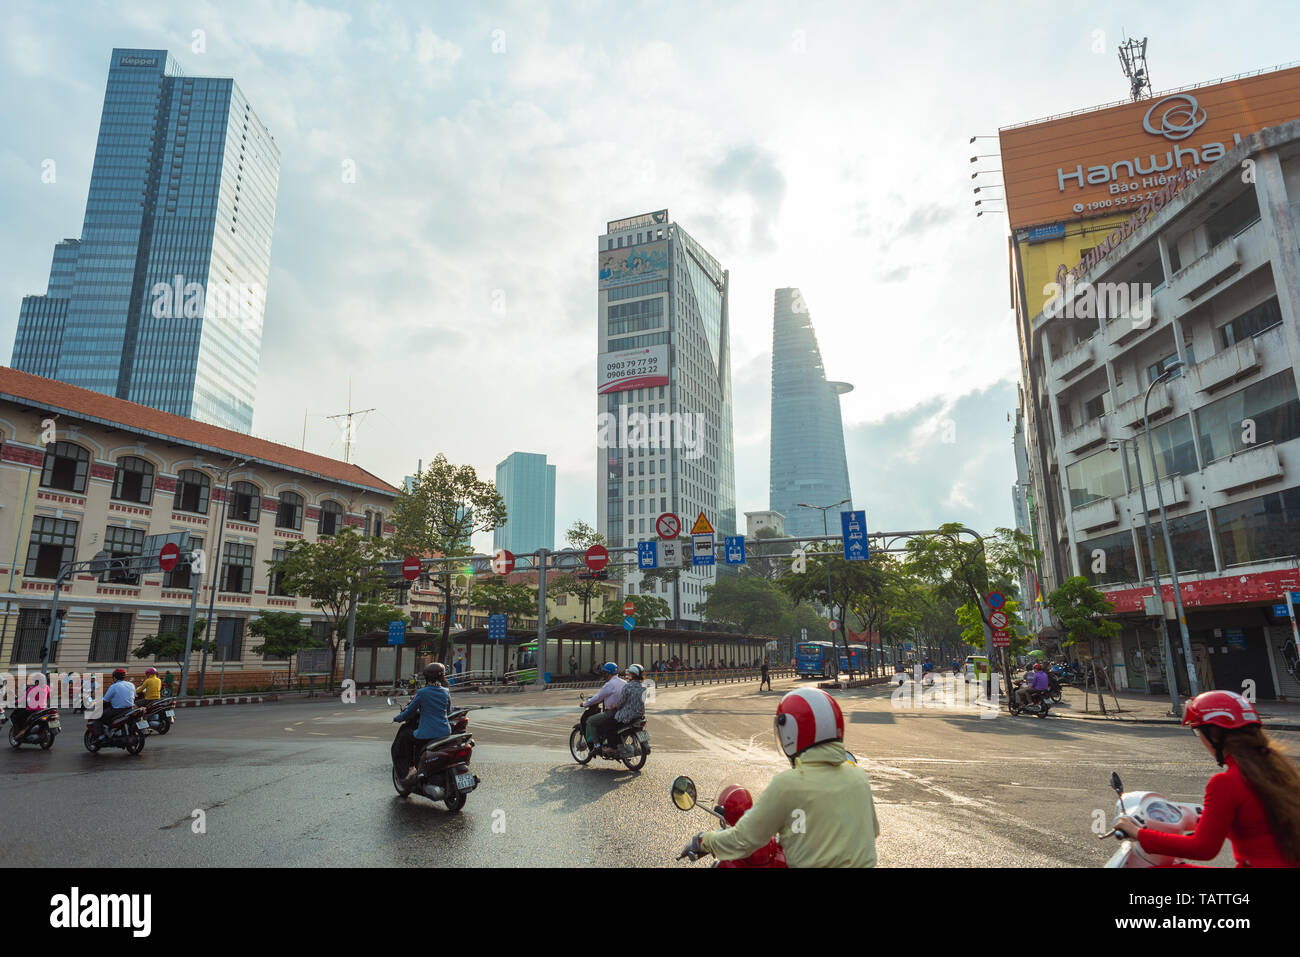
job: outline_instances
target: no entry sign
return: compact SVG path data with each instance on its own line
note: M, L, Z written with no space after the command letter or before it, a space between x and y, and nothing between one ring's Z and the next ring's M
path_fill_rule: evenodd
M656 521L656 531L659 537L663 539L673 539L677 538L681 530L681 523L679 518L676 514L670 513L664 513L659 516Z
M596 544L589 547L585 554L585 564L593 571L599 571L604 569L608 562L609 558L607 549L603 545Z
M160 568L164 571L170 571L174 569L179 562L180 554L179 548L177 544L173 542L169 542L162 547L159 557L159 562Z
M500 575L506 575L513 571L515 564L515 557L509 550L501 549L495 553L492 563L492 569L495 574Z
M636 609L635 603L629 600L624 603L622 609L625 616L634 616Z
M419 557L411 556L404 559L402 566L402 574L405 579L409 581L413 581L421 574L422 566Z

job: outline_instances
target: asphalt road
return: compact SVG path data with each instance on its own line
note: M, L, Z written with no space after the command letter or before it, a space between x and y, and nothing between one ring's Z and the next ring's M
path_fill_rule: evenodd
M608 760L577 767L566 749L577 698L560 691L514 696L456 696L457 704L476 706L469 723L477 744L472 765L483 781L457 815L421 797L398 798L389 777L393 709L381 698L361 697L357 704L315 700L179 711L178 725L165 737L151 736L139 757L115 749L92 755L80 745L81 717L64 715L65 732L48 753L29 747L0 753L0 834L0 857L10 865L121 866L126 860L158 866L672 866L682 844L713 820L701 811L679 812L668 799L670 784L677 774L691 775L704 798L732 781L757 790L786 765L772 739L772 715L781 692L800 683L789 680L762 694L751 684L662 690L648 707L653 753L639 774ZM1063 718L981 718L974 712L894 707L889 687L840 692L847 719L846 742L871 778L881 827L878 849L880 866L1101 866L1117 844L1097 840L1089 829L1096 808L1109 818L1115 801L1106 780L1114 768L1129 787L1158 790L1174 800L1199 800L1214 764L1189 732L1172 726L1120 725ZM1297 754L1300 736L1282 731L1278 736Z

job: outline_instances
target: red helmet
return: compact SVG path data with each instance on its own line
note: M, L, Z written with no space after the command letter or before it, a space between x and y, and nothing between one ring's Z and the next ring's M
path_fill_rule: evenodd
M115 681L125 680L127 674L126 670L122 668L117 668L112 672L112 676Z
M1213 725L1227 729L1237 729L1250 725L1258 725L1262 723L1253 704L1238 693L1229 691L1215 690L1202 693L1186 703L1182 724L1195 728L1205 725Z
M152 675L157 675L157 670L153 667L147 668L145 673L147 676Z
M734 827L741 817L753 804L753 800L749 791L741 786L732 784L723 788L716 800L716 808L724 817L728 825Z
M1033 667L1035 671L1040 671L1044 669L1041 663L1035 663Z
M787 693L778 705L775 721L775 732L778 745L791 760L815 745L834 740L842 741L844 736L844 721L842 713L835 699L820 689L802 688Z

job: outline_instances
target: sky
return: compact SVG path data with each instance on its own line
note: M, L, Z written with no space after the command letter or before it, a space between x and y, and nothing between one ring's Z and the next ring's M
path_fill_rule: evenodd
M1013 432L1019 366L1008 282L1006 215L975 216L973 185L1000 182L996 151L998 127L1127 98L1115 48L1124 36L1149 36L1148 60L1156 91L1293 61L1300 11L1294 3L999 4L929 3L310 3L300 0L42 3L7 0L0 21L0 350L11 347L22 295L44 292L54 243L80 232L112 47L168 48L188 75L233 76L279 145L281 164L254 434L342 458L344 434L333 414L360 408L351 460L395 485L440 452L490 478L510 451L544 452L557 468L556 535L578 519L595 525L596 246L607 221L663 208L729 270L737 512L767 509L773 293L777 287L799 286L816 330L828 376L856 385L841 401L853 498L874 531L929 528L954 520L983 531L1012 524Z

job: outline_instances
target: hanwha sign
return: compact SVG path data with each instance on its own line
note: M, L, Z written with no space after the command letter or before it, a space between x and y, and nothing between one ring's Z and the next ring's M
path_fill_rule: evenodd
M1201 107L1194 96L1184 93L1171 95L1158 101L1149 108L1143 119L1143 128L1150 134L1163 136L1170 141L1181 141L1188 137L1205 123L1208 117L1205 109ZM1159 128L1153 126L1153 118L1158 118Z

